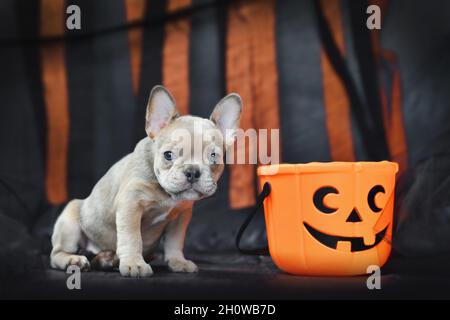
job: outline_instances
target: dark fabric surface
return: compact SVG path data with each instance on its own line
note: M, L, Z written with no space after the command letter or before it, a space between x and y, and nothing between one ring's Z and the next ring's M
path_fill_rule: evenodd
M237 253L188 253L188 257L194 260L199 266L200 271L196 274L171 273L159 258L152 263L154 276L144 279L133 279L121 277L118 272L87 272L81 274L81 290L68 290L66 284L69 275L62 271L47 269L31 278L13 283L4 298L63 299L102 299L106 298L117 299L401 299L450 299L448 270L450 266L450 259L441 257L429 257L425 259L405 259L395 258L381 271L381 290L368 290L367 285L367 276L341 277L316 277L294 276L283 273L275 267L269 257L243 257Z
M396 215L398 229L394 235L394 258L385 269L382 292L367 291L364 277L336 278L293 277L279 272L268 258L238 256L234 251L234 237L247 212L252 209L231 210L228 203L229 173L226 169L215 196L196 203L186 242L187 253L201 266L199 275L168 274L167 268L157 263L153 279L125 280L117 273L87 273L82 292L69 292L65 287L66 273L47 269L53 223L65 204L50 207L45 201L46 119L40 74L38 0L6 0L0 2L0 230L0 293L2 297L67 298L73 297L214 298L268 297L273 298L330 298L447 297L450 242L450 107L450 68L447 61L450 54L450 1L390 0L389 10L383 21L382 46L397 53L402 86L403 113L408 149L409 169L398 181ZM149 1L143 33L143 50L139 92L133 97L123 1L99 1L77 0L72 2L83 8L83 27L80 36L68 30L65 44L70 122L68 165L68 189L70 198L87 196L95 183L110 166L133 148L135 143L144 136L144 114L150 88L163 82L161 74L165 1ZM312 0L301 1L278 1L276 5L276 41L282 148L283 162L331 161L326 130L320 58L321 42ZM190 109L194 115L208 116L214 105L225 93L224 38L226 27L226 1L193 0L200 9L192 11L189 55ZM363 93L372 90L374 74L358 61L356 47L363 45L355 42L349 0L342 0L347 62L364 105L378 104ZM266 244L265 225L262 213L255 218L243 240L244 247L259 247ZM370 160L356 124L353 118L352 130L357 160Z
M81 274L81 290L68 290L66 284L69 274L63 271L49 269L49 254L41 254L50 250L47 237L50 230L48 221L41 220L40 233L33 236L20 224L0 214L0 222L3 231L0 235L0 283L0 299L185 299L407 299L450 299L450 280L448 272L450 265L450 257L444 254L426 255L419 257L407 257L394 253L381 271L381 290L368 290L367 285L367 276L339 277L318 277L290 275L278 270L269 256L246 256L233 251L220 249L213 251L186 250L186 257L196 262L200 269L198 274L187 274L171 273L163 262L160 252L151 263L155 274L149 279L133 279L121 277L117 270L113 272L104 272L92 271ZM47 215L50 221L59 214L57 209ZM213 245L217 239L212 238Z
M413 172L400 181L398 188L399 198L397 209L397 231L395 237L395 249L405 255L422 255L441 253L448 256L448 245L450 242L450 233L448 229L450 218L450 199L449 195L450 185L450 155L438 155L430 158L423 162L415 168ZM407 190L403 195L402 192L406 189Z
M68 82L70 123L68 165L68 182L69 198L85 198L95 183L110 166L133 148L135 142L144 136L143 121L149 88L162 82L161 68L164 27L156 18L164 15L164 1L157 1L147 8L146 20L154 21L143 28L143 48L140 89L135 97L132 92L126 29L99 33L124 23L123 2L114 0L104 12L101 2L79 1L75 3L83 8L83 33L98 32L91 36L76 37L66 42L66 59ZM11 76L1 78L0 94L2 99L0 147L2 154L0 161L0 203L4 213L31 228L52 209L45 207L45 114L39 79L38 43L29 40L37 35L36 1L2 2L2 27L11 30L1 34L0 64L4 73ZM450 50L444 40L450 31L446 13L450 11L448 3L436 0L427 5L428 14L422 17L420 2L396 0L391 3L382 31L382 45L398 53L403 88L404 116L410 163L409 178L420 180L425 171L417 169L420 163L448 151L450 142L448 97L449 73L444 61ZM279 79L282 158L284 162L330 161L330 156L326 130L319 54L321 46L313 1L290 1L276 4L276 44ZM225 3L208 4L192 14L189 54L190 76L190 111L195 115L208 116L214 104L224 93L224 32L226 26ZM191 228L192 236L187 245L196 249L233 248L233 236L244 217L241 213L252 208L232 211L228 204L229 175L225 172L218 192L213 198L197 203ZM362 75L368 72L358 60L351 28L351 12L346 1L342 1L347 60L361 97L365 98ZM246 241L257 246L264 242L264 223L260 215ZM368 160L360 135L356 125L352 127L357 160ZM438 202L435 210L442 212L441 227L447 230L447 203ZM405 225L411 215L422 215L421 221L426 221L427 212L404 213ZM438 171L433 174L436 181L447 181L446 172ZM439 198L449 198L448 188L442 187ZM406 194L411 186L405 183L402 193ZM420 18L427 19L428 23L416 23ZM444 153L440 160L449 163ZM68 37L75 35L73 31L68 31ZM436 244L440 251L447 248ZM432 238L434 233L425 235Z
M403 86L405 127L407 135L410 162L414 165L435 154L448 153L450 140L450 125L449 127L450 108L448 108L450 79L449 64L445 62L450 53L450 44L447 40L450 34L450 24L447 18L450 11L450 2L437 0L431 2L432 5L423 6L422 1L393 1L387 16L382 38L383 45L398 53Z
M279 17L276 21L277 39L277 56L279 72L280 112L281 138L283 142L282 155L283 161L291 163L315 161L330 161L325 124L325 115L323 106L321 69L320 68L320 50L321 46L314 15L313 1L290 1L285 4L278 3L276 9ZM314 139L315 143L308 143Z

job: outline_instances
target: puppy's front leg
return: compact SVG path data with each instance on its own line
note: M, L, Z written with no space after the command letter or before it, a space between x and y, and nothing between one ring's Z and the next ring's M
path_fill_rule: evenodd
M191 219L193 202L189 201L184 203L179 207L172 209L179 211L178 216L166 226L163 246L164 250L165 261L167 262L170 269L174 272L198 272L198 267L192 261L185 259L183 252L184 243L187 227Z
M144 260L142 254L141 220L142 218L143 210L139 205L134 206L129 204L127 205L120 206L116 214L117 238L117 255L120 261L119 268L121 275L132 277L147 277L153 274L152 268Z

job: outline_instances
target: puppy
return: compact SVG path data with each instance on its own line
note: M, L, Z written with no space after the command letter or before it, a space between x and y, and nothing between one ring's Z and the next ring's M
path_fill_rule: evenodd
M50 257L51 267L64 270L70 265L77 265L83 270L88 270L91 266L86 256L79 254L80 250L91 252L96 255L92 261L93 267L101 269L111 269L118 266L122 275L132 277L146 277L152 275L152 268L143 258L149 258L158 245L160 239L163 240L164 259L173 272L195 272L199 269L193 262L185 259L183 252L184 241L187 227L191 218L193 202L212 195L216 190L218 181L224 169L223 158L224 152L234 142L242 108L241 98L236 94L231 94L222 99L215 107L209 120L193 116L179 116L173 97L163 86L157 86L152 89L147 106L145 128L148 136L138 142L133 152L114 164L95 186L89 196L85 200L76 199L69 202L55 223L52 239L53 248Z

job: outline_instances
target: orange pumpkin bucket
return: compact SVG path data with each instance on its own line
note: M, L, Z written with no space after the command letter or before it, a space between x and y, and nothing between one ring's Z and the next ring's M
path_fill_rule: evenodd
M265 217L270 255L277 266L285 272L304 275L355 275L367 273L368 266L372 265L383 266L391 253L391 240L393 224L393 214L395 183L395 176L398 169L398 163L383 161L381 162L343 162L269 165L257 168L260 184L268 194L264 201Z

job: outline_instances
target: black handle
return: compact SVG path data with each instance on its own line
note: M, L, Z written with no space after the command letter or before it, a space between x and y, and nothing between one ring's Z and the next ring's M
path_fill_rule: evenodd
M243 234L247 228L250 222L256 214L261 207L263 206L263 202L266 197L270 194L271 189L270 185L267 181L263 187L262 192L258 195L255 207L253 211L249 213L247 217L242 224L236 236L235 243L237 248L240 252L244 254L255 255L268 255L269 251L267 246L262 248L248 249L244 249L240 247L240 242Z

